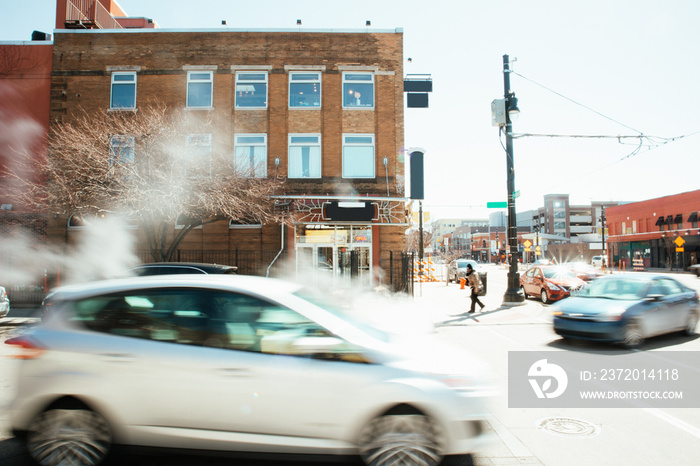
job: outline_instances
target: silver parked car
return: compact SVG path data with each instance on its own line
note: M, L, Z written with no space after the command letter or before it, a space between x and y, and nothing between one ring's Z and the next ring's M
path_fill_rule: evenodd
M466 278L467 270L467 265L471 264L474 271L479 274L479 277L482 285L479 293L480 297L486 295L487 287L487 273L476 261L468 259L458 259L450 262L448 266L447 279L448 283L452 281L459 284L461 278Z
M469 354L450 346L441 346L434 333L408 337L386 333L357 319L347 310L337 310L297 284L259 277L227 275L170 275L121 279L60 288L52 295L52 309L40 324L7 341L21 359L15 398L10 408L13 433L25 441L30 455L42 465L100 464L114 444L214 451L358 455L369 465L406 464L437 465L445 455L468 454L483 440L487 369Z

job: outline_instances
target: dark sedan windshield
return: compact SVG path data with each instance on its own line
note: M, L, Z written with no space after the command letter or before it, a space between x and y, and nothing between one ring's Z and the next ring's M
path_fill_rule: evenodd
M597 280L593 281L586 287L577 294L577 296L602 298L622 300L629 300L640 299L644 297L648 282L636 280L631 280L623 278L615 278L613 279Z

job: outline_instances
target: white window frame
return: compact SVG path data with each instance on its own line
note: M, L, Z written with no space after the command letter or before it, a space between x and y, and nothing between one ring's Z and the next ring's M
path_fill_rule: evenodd
M240 70L235 73L234 93L235 95L235 108L241 110L254 109L252 110L261 109L268 109L268 99L269 87L268 80L269 72L261 70ZM246 88L254 86L256 84L264 84L265 88L265 97L263 106L255 106L239 105L239 91L244 93L244 89L239 89L239 86L246 86ZM246 75L263 75L265 79L255 79L247 78L243 79L240 77Z
M178 222L183 214L179 214L176 219L174 228L177 229L184 229L186 224ZM199 226L195 226L193 229L203 229L203 225L197 225Z
M376 140L374 134L344 133L343 136L342 172L342 178L375 178L376 174ZM372 152L371 175L354 175L352 172L348 173L351 164L347 162L346 157L350 157L350 154L346 154L346 149L352 148L355 147L372 147ZM371 138L371 143L349 141L350 138Z
M186 146L188 149L185 158L185 172L187 177L192 178L211 178L212 174L212 133L194 133L187 135ZM188 171L188 167L192 162L188 159L189 147L194 147L201 148L201 153L197 156L206 156L208 159L208 170L204 170L205 174L201 175L191 175ZM199 166L199 161L194 165Z
M359 71L344 71L342 75L342 79L343 99L342 104L344 109L356 109L373 110L375 106L376 89L375 82L375 72ZM368 106L358 105L350 105L346 104L346 94L353 90L348 87L354 84L359 84L371 84L372 88L372 104ZM351 80L347 77L351 75L363 75L371 77L368 81L359 80Z
M288 136L288 178L293 179L318 179L322 178L322 154L321 133L290 133ZM312 158L317 158L317 170L310 171L308 176L305 176L301 173L292 171L294 167L301 164L301 161L298 165L294 160L294 157L292 153L294 148L304 148L302 147L317 148L318 150L318 157L312 157L312 154L309 154L309 164L311 165L313 161ZM316 142L300 141L293 141L298 138L316 138Z
M234 223L233 219L232 218L229 222L229 229L261 229L262 227L262 223Z
M114 135L110 137L110 165L117 163L124 164L133 164L135 161L135 137L126 135ZM128 156L124 158L124 149L128 149Z
M187 109L213 109L213 83L214 73L210 70L192 70L187 72L187 82L186 103ZM210 97L208 105L193 105L190 101L190 84L205 84L207 83L210 85ZM209 76L207 79L201 78L193 78L193 75L204 75L205 73Z
M320 109L322 105L322 73L319 71L291 71L289 74L289 79L288 88L289 100L288 104L290 109L301 110L316 109ZM318 97L319 95L318 105L307 106L303 105L294 105L292 101L293 95L295 95L295 91L293 89L293 84L318 84ZM301 75L316 75L316 79L294 79L295 76L299 76Z
M234 170L240 176L259 178L267 178L267 133L241 133L234 135ZM253 161L249 163L249 159L245 161L246 166L241 169L241 157L250 157L250 153L246 156L240 153L240 147L249 147L262 148L263 150L259 160ZM262 142L243 141L244 138L262 138ZM252 157L258 157L254 153Z
M114 71L111 73L110 96L110 109L115 110L132 110L136 108L137 90L137 73L134 71ZM115 86L133 86L133 106L128 107L122 106L115 106L113 101ZM128 81L124 81L114 80L118 76L132 76L134 80Z

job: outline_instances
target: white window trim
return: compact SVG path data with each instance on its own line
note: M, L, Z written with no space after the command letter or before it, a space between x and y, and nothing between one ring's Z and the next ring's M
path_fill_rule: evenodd
M136 109L137 95L138 86L137 83L137 71L112 71L110 79L110 110L119 111L132 111ZM112 106L113 102L113 91L115 85L122 85L131 84L131 82L118 82L120 81L115 82L114 77L120 75L132 75L134 78L133 82L134 90L134 103L133 107L116 107Z
M375 71L364 71L348 70L342 72L342 77L341 88L343 97L342 98L342 108L345 110L375 110L376 100L376 94ZM347 74L366 74L371 76L372 92L372 97L373 97L371 106L345 106L345 92L346 78L345 78ZM356 81L348 81L346 82L363 83L368 83L370 82Z
M288 178L297 180L314 179L321 179L323 176L323 163L322 165L323 155L322 142L320 133L290 133L288 136L288 151L287 156L288 174ZM319 177L307 177L299 176L301 177L294 176L289 172L291 165L289 158L289 150L292 146L292 137L318 137L318 144L303 144L297 143L293 145L296 147L306 146L311 147L319 147Z
M234 78L234 108L237 110L265 110L269 108L269 71L260 69L250 69L242 70L240 69L235 71ZM251 74L253 73L264 74L265 78L264 80L265 86L265 106L259 106L255 107L247 106L238 106L238 98L236 89L239 83L239 74ZM254 81L248 80L243 82L260 83L263 81Z
M210 69L204 68L205 69L191 70L187 70L186 97L186 108L190 110L213 110L214 80L214 71ZM211 96L209 106L190 106L189 97L189 87L190 83L207 83L207 82L211 84ZM207 73L211 76L209 80L197 80L193 81L190 77L192 73L196 74Z
M323 104L322 97L322 91L323 87L322 83L323 79L323 72L316 70L296 70L288 72L288 108L291 110L317 110L321 109ZM296 74L314 74L314 73L318 75L318 80L302 80L294 81L294 83L318 83L319 89L319 106L294 106L291 104L292 88L292 76Z
M237 224L231 223L234 221L230 219L229 224L229 229L262 229L262 223L248 224Z
M376 139L375 134L367 133L343 133L342 138L342 146L341 150L342 164L341 170L342 178L355 179L372 179L376 177ZM373 149L372 172L372 176L345 176L344 172L345 158L345 147L348 146L352 147L355 146L367 146L367 144L360 144L346 143L346 137L371 137L372 141L371 145Z
M245 146L250 146L265 147L265 158L263 164L265 171L264 175L262 176L253 175L252 178L266 178L268 175L267 163L268 159L268 140L267 133L235 133L234 136L234 146L233 150L234 162L234 172L238 170L236 156L236 150L239 145L237 140L242 137L263 137L264 141L262 144L242 144ZM253 171L255 172L255 167L253 167Z
M182 223L179 223L178 221L183 214L179 214L175 221L175 229L184 229L185 227L186 226ZM194 229L203 229L203 225L199 225L193 228Z

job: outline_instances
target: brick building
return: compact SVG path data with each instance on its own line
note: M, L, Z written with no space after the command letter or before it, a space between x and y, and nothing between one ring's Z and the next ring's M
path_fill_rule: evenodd
M404 250L406 222L403 192L403 35L401 29L384 31L224 30L170 30L156 29L69 29L55 30L51 90L51 120L68 121L83 112L91 113L103 109L118 111L137 111L154 98L169 107L204 114L215 120L220 131L214 136L208 134L207 143L234 155L247 154L263 167L255 176L286 178L279 200L289 204L294 212L295 226L283 229L278 225L243 225L226 222L213 223L191 233L182 244L182 252L192 258L206 258L210 251L225 253L229 263L233 254L252 253L271 258L283 248L292 266L338 277L353 274L366 284L389 267L390 252ZM68 218L59 217L51 220L48 233L56 238L69 238L75 233Z
M622 264L628 269L632 268L632 259L643 259L644 268L675 268L684 269L693 264L698 264L700 257L700 229L698 225L698 211L700 211L700 190L698 190L607 208L605 212L609 234L606 239L609 264Z

